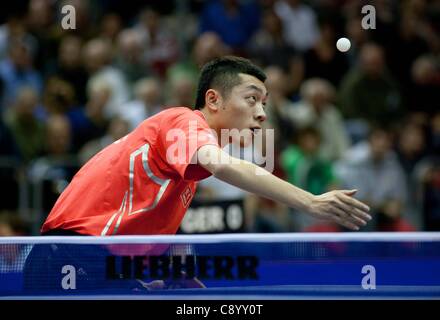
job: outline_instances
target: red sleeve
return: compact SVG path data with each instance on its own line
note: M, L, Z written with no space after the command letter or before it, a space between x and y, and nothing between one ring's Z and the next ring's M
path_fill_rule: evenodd
M158 144L161 155L166 162L185 180L200 180L209 177L211 174L202 167L194 163L190 163L193 156L199 148L205 145L215 145L219 147L217 139L205 120L193 111L190 109L174 113L164 119L161 124L158 139Z

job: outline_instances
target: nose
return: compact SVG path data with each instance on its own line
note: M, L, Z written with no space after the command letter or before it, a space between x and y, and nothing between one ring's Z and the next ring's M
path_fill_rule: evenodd
M258 109L258 110L255 115L255 119L259 121L259 122L263 122L265 121L267 117L264 109L261 105Z

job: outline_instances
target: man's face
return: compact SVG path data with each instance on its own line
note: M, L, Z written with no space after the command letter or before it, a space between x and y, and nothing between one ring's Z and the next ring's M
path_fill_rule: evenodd
M240 74L241 83L233 88L225 98L224 96L220 107L219 105L218 113L220 128L225 129L236 129L241 132L240 145L245 146L251 142L255 132L262 127L262 122L266 120L265 106L267 98L267 90L263 82L253 76L245 74ZM237 139L230 139L230 142L238 142Z

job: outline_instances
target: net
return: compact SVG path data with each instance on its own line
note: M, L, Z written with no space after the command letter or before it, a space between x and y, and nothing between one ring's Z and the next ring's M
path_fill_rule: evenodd
M399 234L367 233L347 233L343 234L281 234L271 235L249 234L190 236L181 235L165 236L67 237L54 237L0 238L0 297L53 297L68 298L81 296L156 297L182 297L186 296L251 298L260 297L370 297L407 297L440 298L440 233L403 233Z

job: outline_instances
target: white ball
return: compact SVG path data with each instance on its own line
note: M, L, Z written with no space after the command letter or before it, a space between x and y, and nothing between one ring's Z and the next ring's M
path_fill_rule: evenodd
M351 45L351 43L349 39L345 38L341 38L337 41L336 45L337 49L342 52L346 52L350 49Z

